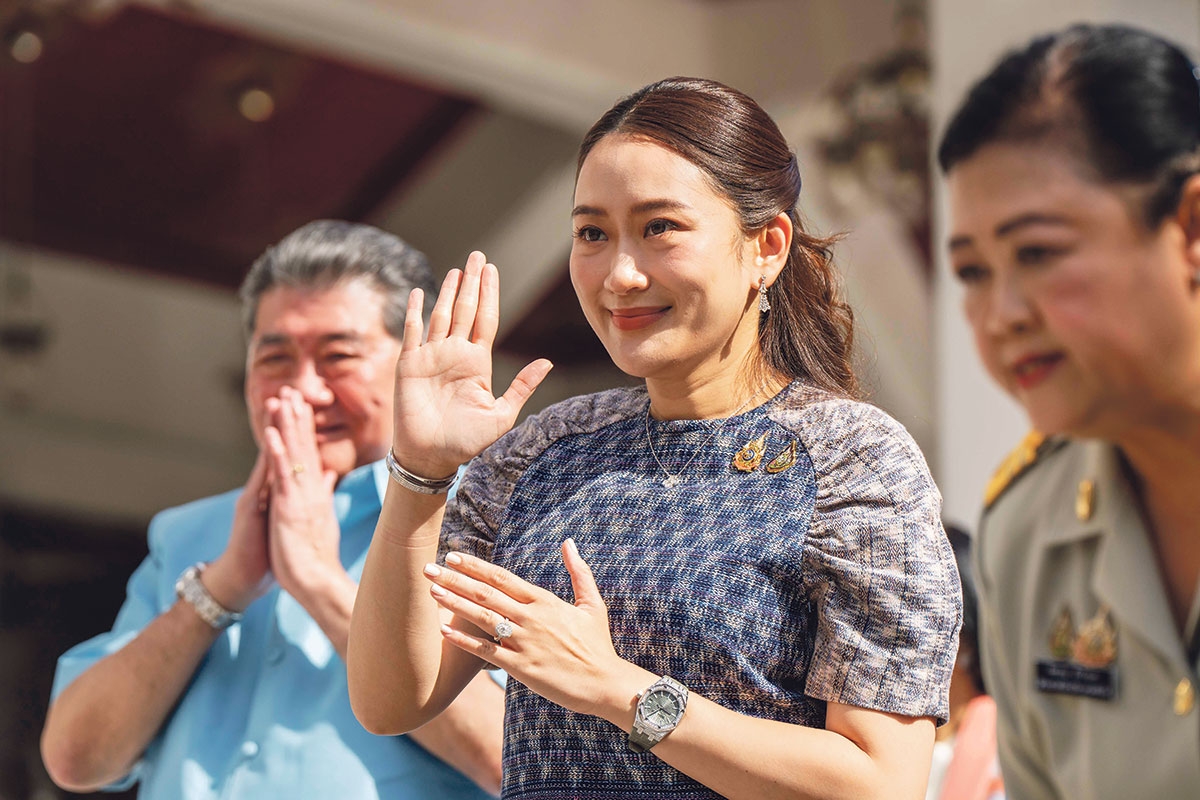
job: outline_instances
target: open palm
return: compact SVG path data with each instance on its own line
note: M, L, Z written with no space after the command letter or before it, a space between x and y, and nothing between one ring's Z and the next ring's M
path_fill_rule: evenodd
M512 428L521 409L553 365L541 358L525 366L500 398L494 395L492 385L492 349L499 322L499 277L495 266L487 262L482 252L472 252L463 270L453 270L446 276L430 319L428 334L424 336L421 312L423 301L421 290L413 290L408 303L402 349L396 371L394 449L397 458L405 468L425 477L439 478L450 474Z

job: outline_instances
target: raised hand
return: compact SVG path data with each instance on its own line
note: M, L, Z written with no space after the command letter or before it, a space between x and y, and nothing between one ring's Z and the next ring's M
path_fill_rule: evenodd
M443 637L452 644L503 669L538 694L563 707L582 713L597 713L597 688L612 685L611 676L629 666L613 649L606 607L591 571L578 552L574 542L569 539L562 546L562 556L569 573L575 595L574 605L498 566L465 554L451 553L446 558L447 568L427 564L425 575L432 583L430 591L437 603L455 614L456 625L442 627ZM513 633L498 643L493 635L497 624L506 618Z
M396 369L394 451L402 466L424 477L438 478L453 474L458 466L473 457L512 428L523 405L551 369L550 361L541 358L525 366L502 396L495 397L492 387L492 349L499 322L499 277L495 266L487 262L483 253L472 251L463 270L451 270L443 284L430 319L428 334L424 336L421 312L424 297L418 288L409 297L402 349Z

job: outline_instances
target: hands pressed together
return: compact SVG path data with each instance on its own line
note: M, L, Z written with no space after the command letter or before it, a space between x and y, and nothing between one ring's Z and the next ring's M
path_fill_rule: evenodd
M261 449L237 506L228 549L206 570L206 582L216 598L235 610L242 610L269 588L271 579L303 603L308 594L346 576L339 557L340 532L331 500L338 475L323 468L316 442L312 408L295 388L281 387L279 396L267 399Z

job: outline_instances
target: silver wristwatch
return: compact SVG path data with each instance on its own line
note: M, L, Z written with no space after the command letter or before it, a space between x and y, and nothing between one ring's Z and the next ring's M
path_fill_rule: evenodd
M206 564L200 562L185 569L177 581L175 587L177 596L191 605L201 619L216 630L222 630L241 620L243 615L226 609L215 600L201 581L200 576Z
M668 676L663 676L639 695L633 725L627 740L629 749L638 752L646 752L658 743L677 727L684 713L688 697L688 690L686 686Z

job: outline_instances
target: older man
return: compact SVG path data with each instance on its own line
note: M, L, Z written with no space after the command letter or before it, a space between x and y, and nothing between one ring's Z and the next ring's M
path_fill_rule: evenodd
M432 276L423 255L387 233L362 225L320 220L295 231L257 259L241 288L248 339L246 404L259 454L245 488L161 512L150 524L148 557L130 579L127 598L112 629L62 655L41 744L48 772L61 787L79 791L141 782L141 798L474 798L498 792L503 696L500 687L483 675L442 716L406 737L376 737L362 730L349 708L344 661L349 622L363 563L388 477L381 460L391 444L393 383L408 292L419 286L432 298Z

